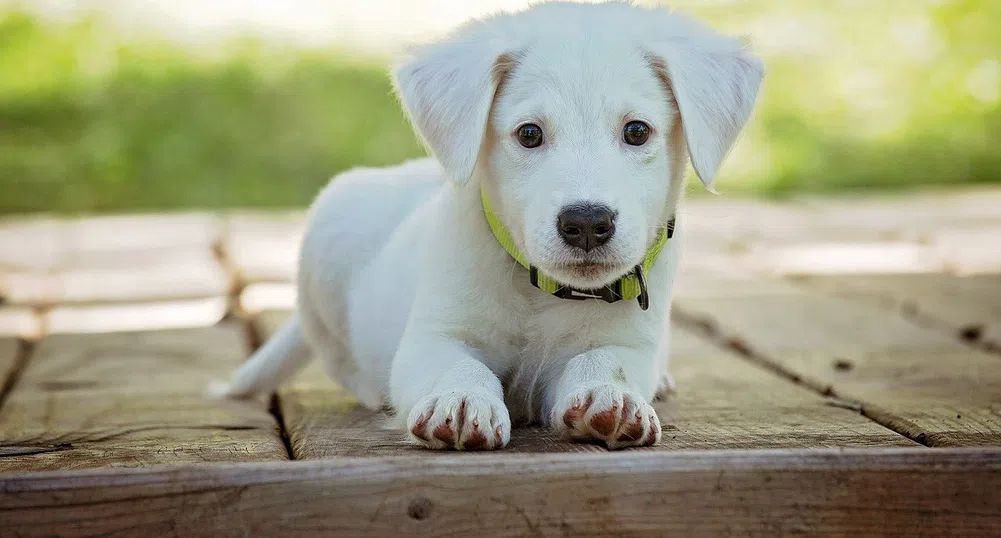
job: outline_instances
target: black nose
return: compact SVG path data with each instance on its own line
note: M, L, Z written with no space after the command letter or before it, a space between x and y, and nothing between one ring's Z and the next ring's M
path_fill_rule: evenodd
M609 241L614 234L615 228L614 221L615 215L608 207L601 205L575 205L564 208L558 215L558 229L560 235L568 245L580 248L587 252Z

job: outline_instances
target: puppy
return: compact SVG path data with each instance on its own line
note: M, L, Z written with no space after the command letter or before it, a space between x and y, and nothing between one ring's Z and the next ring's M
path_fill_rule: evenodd
M675 220L688 159L707 188L751 113L763 75L763 65L740 44L674 12L619 3L587 4L553 2L467 24L443 41L418 48L392 71L395 88L413 125L434 156L385 169L354 169L334 178L313 204L299 262L297 314L236 373L225 394L236 398L273 390L315 354L329 373L369 408L391 407L412 440L432 449L498 449L509 443L512 424L542 423L570 440L595 441L612 448L651 445L659 441L662 427L650 401L671 384L666 362L671 288L685 222Z

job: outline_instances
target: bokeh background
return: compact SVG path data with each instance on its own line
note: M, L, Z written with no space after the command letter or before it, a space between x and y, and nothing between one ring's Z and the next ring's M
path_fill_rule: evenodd
M526 0L161 0L0 0L0 213L50 212L91 213L188 208L305 206L333 174L355 165L385 165L423 153L392 96L386 69L390 57L407 43L433 37L468 17L528 5ZM986 0L676 0L670 5L705 19L722 30L748 36L769 67L763 97L750 126L723 171L719 186L722 192L779 196L804 193L1001 182L1001 1Z

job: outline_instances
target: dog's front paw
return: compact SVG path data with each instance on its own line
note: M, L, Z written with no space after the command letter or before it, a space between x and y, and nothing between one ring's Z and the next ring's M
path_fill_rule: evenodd
M412 409L407 422L407 428L413 439L429 448L438 449L473 450L486 450L502 448L510 441L511 422L508 411L502 400L488 393L482 392L453 391L426 396Z
M552 422L555 428L568 438L580 441L601 441L610 449L653 445L660 441L661 433L661 425L655 410L639 395L615 385L603 385L578 392L567 397L554 408Z

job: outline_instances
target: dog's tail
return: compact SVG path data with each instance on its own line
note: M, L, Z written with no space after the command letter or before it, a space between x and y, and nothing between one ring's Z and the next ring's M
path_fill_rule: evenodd
M283 382L303 368L309 361L312 355L303 334L299 317L297 313L286 323L240 367L229 384L210 386L209 391L213 396L242 399L273 392Z

